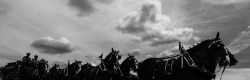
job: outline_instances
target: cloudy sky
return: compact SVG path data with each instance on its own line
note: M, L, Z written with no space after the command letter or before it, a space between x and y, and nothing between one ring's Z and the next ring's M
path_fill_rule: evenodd
M39 55L39 59L43 58L47 60L51 63L66 63L68 59L72 61L76 59L98 63L97 55L98 56L103 53L106 55L110 52L112 47L117 50L120 50L120 54L125 55L128 53L135 55L139 61L151 56L163 56L173 54L178 48L178 42L180 41L187 47L204 40L214 38L217 32L221 32L221 38L223 41L240 62L238 65L232 68L250 68L250 18L250 0L0 0L0 66L5 65L6 63L20 59L29 51L32 55Z

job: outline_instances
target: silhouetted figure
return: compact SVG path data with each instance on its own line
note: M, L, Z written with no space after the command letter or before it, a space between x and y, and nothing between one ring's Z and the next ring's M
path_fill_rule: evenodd
M30 67L31 65L30 64L31 62L30 53L26 53L26 57L25 55L22 59L23 63L23 68L25 66L26 67Z
M38 64L38 59L37 61L38 57L36 54L32 60L32 61L34 64Z
M27 55L22 58L23 62L29 63L31 61L30 57L30 53L26 53L26 54Z

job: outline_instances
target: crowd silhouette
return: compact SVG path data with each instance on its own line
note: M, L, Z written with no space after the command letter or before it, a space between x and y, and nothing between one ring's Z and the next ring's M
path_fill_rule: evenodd
M208 80L215 79L216 75L215 75L217 67L223 68L222 74L227 66L234 66L238 62L231 53L225 46L222 41L219 37L219 33L218 32L216 38L212 39L205 40L193 47L189 49L185 50L183 46L179 42L179 50L180 54L172 56L148 58L141 62L138 62L134 56L128 54L128 57L121 63L119 63L121 56L118 51L112 48L110 53L103 59L103 54L99 56L100 64L95 66L88 62L84 64L80 61L75 60L73 63L68 62L66 68L60 68L59 64L55 64L50 68L47 61L43 59L38 60L38 55L34 55L34 58L30 58L31 53L27 53L22 59L15 62L10 63L0 68L1 80ZM132 71L138 74L132 74L131 71Z

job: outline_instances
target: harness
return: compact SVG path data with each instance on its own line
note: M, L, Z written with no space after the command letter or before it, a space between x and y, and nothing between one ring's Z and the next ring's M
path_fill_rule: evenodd
M193 68L194 69L198 70L199 72L202 72L202 73L209 73L210 75L213 75L213 73L209 72L203 65L201 69L194 61L191 56L189 55L186 50L184 50L183 46L181 48L183 49L184 52L183 52L183 55L182 56L184 59L186 61L189 67ZM183 64L180 65L183 66ZM183 59L182 60L183 60ZM183 62L183 61L182 61Z
M170 76L172 73L172 69L174 60L172 59L170 59L166 61L165 66L165 75Z
M203 66L201 67L203 68L198 67L195 63L192 58L187 52L188 51L184 50L183 46L180 47L183 49L183 53L181 55L181 61L182 59L181 64L181 68L183 68L183 57L184 59L187 63L189 67L194 68L198 70L203 73L210 73L208 74L213 75L221 70L221 66L219 70L214 73L213 73L209 71ZM223 70L220 77L220 80L222 79L222 76L225 70L227 65L226 64L223 68ZM210 47L212 43L208 46ZM226 55L228 55L227 53Z

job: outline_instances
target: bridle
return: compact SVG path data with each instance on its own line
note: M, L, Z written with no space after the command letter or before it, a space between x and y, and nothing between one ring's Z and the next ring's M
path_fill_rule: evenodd
M181 47L183 50L183 52L181 56L183 59L181 60L185 60L187 62L188 66L199 71L200 72L209 73L211 75L215 75L215 73L218 73L221 69L222 66L219 67L221 68L217 71L213 72L210 71L203 65L200 67L194 62L192 58L186 50L184 50L183 46ZM226 54L221 55L219 52L216 53L216 55L217 57L207 60L205 61L208 62L214 62L214 60L216 64L220 62L221 61L223 57L227 57L229 56L228 51L228 50L223 44L223 47L219 47L222 48L224 48L226 50ZM210 49L212 45L219 42L220 43L222 43L221 40L217 40L215 41L213 40L209 45L208 49ZM222 75L227 65L224 65L223 70L221 76L222 79ZM229 59L227 59L223 62L229 61ZM183 62L182 65L180 66L183 66ZM217 45L218 47L220 46L218 45ZM215 78L216 77L212 78L215 79ZM220 55L218 55L219 53Z
M206 62L214 62L215 61L214 65L215 64L217 65L215 65L217 68L218 64L220 68L218 68L220 69L214 72L211 72L207 70L209 74L210 73L214 73L213 74L220 72L220 71L223 65L223 70L220 77L220 80L222 79L222 76L225 70L225 69L229 62L230 61L229 56L229 51L222 42L219 38L216 38L214 39L213 40L210 44L208 48L210 48L212 44L220 43L218 44L220 45L214 45L218 47L216 48L220 48L217 50L215 57L216 55L217 57L207 60ZM225 54L220 53L219 49L220 50L221 49L225 50ZM222 61L224 64L221 64ZM213 79L215 79L214 77Z
M130 56L129 54L129 61L132 61L134 63L130 65L135 65L133 66L135 69L139 66L136 65L138 65L138 61L133 57L135 56Z

